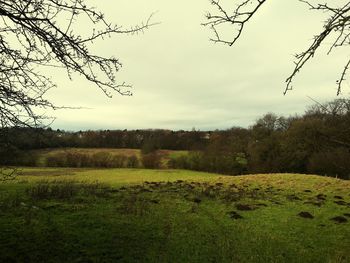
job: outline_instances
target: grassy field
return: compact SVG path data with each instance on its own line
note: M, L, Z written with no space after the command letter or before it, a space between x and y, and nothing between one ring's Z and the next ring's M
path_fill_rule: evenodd
M50 168L34 169L21 169L15 181L0 183L0 262L272 262L350 262L350 182L336 179L309 175L283 174L238 176L232 177L214 174L177 170L107 169L54 169Z

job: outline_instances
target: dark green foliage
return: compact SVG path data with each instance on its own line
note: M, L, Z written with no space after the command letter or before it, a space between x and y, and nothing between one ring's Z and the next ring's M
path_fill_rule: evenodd
M345 179L350 179L350 154L349 150L345 148L340 147L338 148L328 149L325 151L315 153L310 157L308 161L308 165L307 170L311 173L335 177L339 177Z
M2 141L7 144L12 145L21 150L41 149L50 148L65 148L69 147L82 148L121 148L140 149L144 148L145 153L150 152L156 149L185 150L202 149L206 144L205 136L208 132L192 131L146 130L121 130L87 131L71 132L60 130L45 129L21 128L4 128L0 129L0 149Z
M187 155L172 158L169 162L169 166L173 168L180 169L185 169L201 171L212 172L218 173L235 175L244 174L247 170L248 161L244 153L217 152L207 151L201 152L191 152Z
M171 168L178 169L198 170L204 170L203 157L204 154L201 152L191 152L187 155L182 155L175 157L174 157L169 160L169 165Z
M1 144L0 142L0 165L13 165L17 163L20 156L20 151L15 145L9 144Z

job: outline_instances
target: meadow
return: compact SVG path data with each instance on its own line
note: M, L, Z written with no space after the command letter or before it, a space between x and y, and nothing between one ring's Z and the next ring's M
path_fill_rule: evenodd
M0 183L0 262L345 262L350 262L350 182L337 179L312 175L290 174L271 174L231 176L181 170L109 169L63 168L24 168L19 170L15 180Z

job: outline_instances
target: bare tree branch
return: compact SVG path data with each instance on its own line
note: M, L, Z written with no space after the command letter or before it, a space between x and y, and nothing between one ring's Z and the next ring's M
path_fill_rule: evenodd
M205 26L209 26L214 33L214 38L209 39L216 43L222 43L231 46L238 40L241 35L246 24L266 1L267 0L245 0L240 3L232 10L228 11L221 5L220 0L210 0L211 4L215 6L219 14L214 14L208 13L206 16L208 22L201 24ZM236 27L236 31L233 35L233 39L231 40L226 39L222 38L220 32L222 27L227 24L228 24Z
M23 0L19 1L7 0L0 0L0 127L21 126L38 126L44 116L38 116L34 110L38 108L45 108L58 109L55 105L43 97L50 88L57 87L50 77L40 71L45 67L64 68L71 79L73 73L77 73L93 83L109 97L116 93L123 95L131 95L130 86L122 82L117 82L116 75L122 66L118 59L113 57L107 58L90 52L90 46L95 40L109 37L113 34L132 34L142 32L152 26L151 17L144 23L131 28L124 28L118 25L114 25L106 21L103 14L90 7L87 7L83 0ZM81 21L90 26L92 32L84 37L75 26Z
M320 11L324 13L329 13L329 18L326 20L322 31L314 37L314 40L306 50L296 55L295 67L286 80L285 94L292 89L292 83L294 79L308 61L315 56L316 52L325 41L329 39L332 41L328 52L329 55L335 48L343 47L350 44L350 1L345 1L341 4L335 7L328 4L313 4L307 0L298 0L304 3L312 10ZM220 0L210 0L211 4L215 6L217 10L216 14L207 13L206 17L208 21L202 25L210 26L214 33L214 38L210 39L216 43L223 43L232 46L241 36L245 26L261 8L267 0L236 0L231 4L236 6L231 10L221 4ZM350 63L350 58L341 73L340 77L337 81L337 95L341 94L342 86L347 76ZM236 28L231 39L225 39L224 34L223 25L230 25Z
M292 90L292 82L297 74L310 59L313 58L316 52L326 39L331 37L334 32L335 37L329 49L328 54L330 54L334 48L349 45L350 41L350 2L340 7L332 7L327 4L322 4L314 5L308 1L302 0L298 0L308 5L311 10L316 10L330 13L329 17L325 23L323 29L324 30L314 37L314 40L307 50L296 55L295 67L290 76L286 80L287 84L284 93L285 94L290 90ZM343 71L339 80L337 80L337 94L338 96L341 92L342 85L345 80L345 77L350 63L350 59L346 65Z

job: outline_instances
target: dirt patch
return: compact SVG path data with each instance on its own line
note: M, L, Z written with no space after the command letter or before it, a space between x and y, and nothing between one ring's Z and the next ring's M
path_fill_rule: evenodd
M319 194L315 197L319 200L326 200L326 198L327 196L323 194Z
M340 200L338 201L334 201L334 203L339 205L344 206L349 205L344 201Z
M301 212L297 215L303 218L311 219L315 218L314 217L311 213L303 211L304 212Z
M284 204L276 200L269 200L274 204L278 205L282 205Z
M191 190L195 189L195 186L191 184L185 184L184 186L189 189Z
M306 204L310 204L315 206L320 207L324 204L323 203L319 201L307 201L303 203Z
M235 211L232 211L228 213L231 219L243 219L243 217Z
M194 199L193 197L193 202L198 204L202 202L202 200L200 198L196 197Z
M154 191L151 190L146 188L142 188L139 190L140 193L144 193L149 192L149 193Z
M257 207L253 205L243 204L236 204L236 208L241 211L249 211L256 210L257 208Z
M287 198L289 201L301 201L302 199L294 194L292 195L288 195Z
M151 188L156 188L161 186L161 183L159 182L151 182L149 183Z
M331 218L331 220L336 222L339 223L345 223L349 221L344 217L342 216L337 216L333 218Z
M256 206L261 207L267 207L268 205L263 203L259 203L257 204L256 205Z

